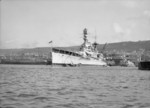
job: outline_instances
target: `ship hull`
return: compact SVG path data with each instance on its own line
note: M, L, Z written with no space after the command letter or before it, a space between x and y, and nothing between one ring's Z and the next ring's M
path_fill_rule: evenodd
M72 65L70 66L79 65L93 65L106 66L107 65L106 62L102 61L104 60L99 59L99 60L92 58L85 58L81 56L77 55L65 54L57 52L52 52L52 64L57 65Z
M150 61L142 61L138 63L138 69L141 70L150 70Z

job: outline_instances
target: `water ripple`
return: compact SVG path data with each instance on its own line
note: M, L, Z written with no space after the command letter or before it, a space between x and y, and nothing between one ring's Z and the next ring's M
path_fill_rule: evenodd
M150 72L141 71L136 68L132 67L97 67L92 66L82 67L72 67L59 68L47 66L25 65L0 65L0 108L150 108Z
M34 94L20 94L16 97L23 98L28 98L38 96Z

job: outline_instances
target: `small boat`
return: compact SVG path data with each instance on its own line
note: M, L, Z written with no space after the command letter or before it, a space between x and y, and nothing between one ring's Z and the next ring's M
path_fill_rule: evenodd
M150 70L150 61L140 61L138 64L138 69L141 70Z
M107 64L103 55L103 54L98 52L97 47L98 44L96 42L92 43L88 41L87 36L88 32L87 34L87 30L86 27L83 31L83 41L84 41L82 45L80 46L80 50L75 52L74 51L70 51L54 48L52 48L51 55L52 56L51 59L52 61L50 62L54 65L74 66L87 65L91 65L106 66Z
M144 51L144 53L142 54L138 63L138 69L141 70L150 70L150 51Z

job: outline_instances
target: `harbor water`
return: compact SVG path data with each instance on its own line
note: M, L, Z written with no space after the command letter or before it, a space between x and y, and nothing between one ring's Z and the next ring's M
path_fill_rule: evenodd
M103 67L95 66L73 67L60 67L45 65L0 65L0 108L150 108L150 71L146 71L138 70L137 67Z

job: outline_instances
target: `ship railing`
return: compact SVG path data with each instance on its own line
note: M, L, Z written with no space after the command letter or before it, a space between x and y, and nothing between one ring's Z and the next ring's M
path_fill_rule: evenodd
M80 54L73 52L64 50L53 48L53 50L52 51L56 53L67 54L67 55L78 56L82 56Z

